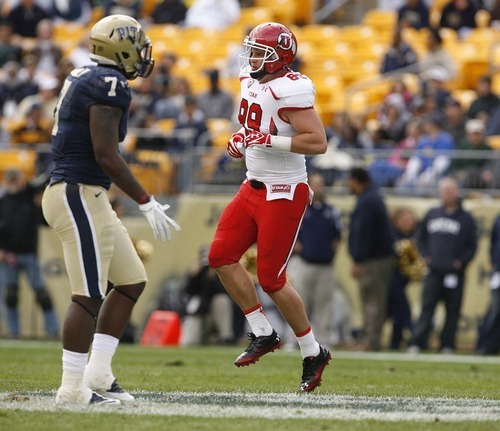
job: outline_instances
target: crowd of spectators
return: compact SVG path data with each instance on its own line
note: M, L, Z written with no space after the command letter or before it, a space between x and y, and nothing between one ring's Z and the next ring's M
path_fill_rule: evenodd
M380 61L380 73L391 77L393 85L374 112L335 112L325 124L332 148L351 154L354 161L369 164L369 170L378 185L404 192L410 187L432 187L445 174L456 174L462 188L485 189L497 184L500 171L493 162L486 163L481 153L473 157L474 164L466 162L463 150L489 149L487 136L500 134L500 116L499 99L492 89L492 78L488 75L480 76L475 89L476 97L468 104L454 97L454 86L460 67L448 51L441 32L443 28L451 29L461 38L478 23L471 18L479 9L488 10L493 27L496 21L497 2L479 2L471 0L452 0L442 9L438 27L432 27L431 5L422 0L406 0L392 3L397 12L397 24L393 30L393 37ZM86 32L70 49L55 42L54 26L61 21L78 23L90 27L97 7L104 14L122 13L133 16L142 22L147 31L148 26L159 24L173 24L184 27L196 27L222 30L241 18L243 3L233 0L170 0L156 1L148 13L144 14L144 2L136 0L93 0L77 1L11 0L2 5L0 24L0 115L3 126L0 130L0 147L4 148L21 143L32 145L47 143L53 109L64 78L71 69L88 63L88 49ZM180 54L167 49L156 53L156 67L152 77L133 83L133 100L129 120L131 128L138 130L136 147L167 151L178 163L182 163L183 153L194 147L209 147L213 145L209 119L222 118L236 124L235 95L222 85L220 80L236 76L231 71L234 53L228 52L227 67L205 69L206 91L195 89L190 77L176 71ZM408 27L427 30L425 54L421 54L403 35ZM324 173L330 184L340 179L345 182L346 175L335 167ZM156 126L162 120L172 121L164 137L143 131L158 130ZM396 78L401 70L414 76L417 85L409 86L406 80ZM299 56L300 60L295 66L299 72L308 61ZM475 132L466 133L466 124L473 119ZM193 133L180 133L184 129L194 129ZM365 157L368 152L376 157Z

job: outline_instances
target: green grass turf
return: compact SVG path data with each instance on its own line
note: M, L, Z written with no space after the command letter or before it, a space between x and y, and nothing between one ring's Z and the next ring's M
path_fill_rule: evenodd
M114 360L114 372L123 387L132 392L199 392L294 393L300 383L301 361L299 353L276 352L265 356L256 365L240 368L234 366L233 361L241 351L241 347L152 348L134 345L121 345ZM413 361L393 359L376 360L360 357L336 357L334 352L334 358L325 371L322 384L313 395L339 395L381 397L440 397L500 400L500 363L462 363ZM408 430L412 431L423 430L486 431L500 430L500 416L497 421L426 422L359 420L354 421L311 419L293 419L279 420L259 418L203 418L176 416L132 415L106 413L34 412L0 409L0 430L98 430L102 429L137 430L271 430L275 431L312 430L364 430L377 431ZM61 373L61 345L55 342L0 341L0 392L23 394L35 391L55 391L59 385Z

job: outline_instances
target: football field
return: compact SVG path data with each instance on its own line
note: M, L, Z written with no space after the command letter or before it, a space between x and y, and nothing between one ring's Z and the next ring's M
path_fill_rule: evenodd
M300 382L301 360L299 352L277 352L264 356L257 364L237 369L232 363L242 347L147 348L136 345L120 345L113 367L121 385L136 397L136 402L130 405L81 408L56 406L54 402L55 392L59 384L61 347L58 342L0 341L0 429L4 430L70 430L106 429L139 430L159 429L172 430L401 430L500 430L500 357L482 357L466 355L439 355L423 354L412 356L405 353L362 353L334 351L332 360L324 373L322 385L312 394L298 394L296 390Z

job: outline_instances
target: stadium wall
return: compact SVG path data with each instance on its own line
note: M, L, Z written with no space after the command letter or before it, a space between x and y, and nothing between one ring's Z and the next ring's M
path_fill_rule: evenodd
M173 240L165 244L154 240L150 227L142 217L126 217L123 221L134 239L145 239L153 244L154 252L145 263L149 279L147 286L133 313L132 321L140 332L146 323L150 312L156 308L162 292L169 285L169 280L181 280L188 269L197 258L200 246L210 243L220 214L230 197L215 195L210 196L185 194L179 197L175 218L182 228L182 233L173 232ZM489 277L491 269L489 258L489 234L494 217L500 213L500 202L492 200L468 200L463 203L476 217L480 235L478 251L467 272L466 287L459 334L459 345L471 349L476 341L478 320L485 314L489 301ZM56 309L62 323L70 298L70 286L65 272L60 243L50 228L42 227L40 239L40 258L48 288L52 294ZM341 209L345 228L344 237L337 255L334 270L338 281L350 300L352 308L352 324L355 328L360 322L359 299L355 281L350 277L351 261L347 252L347 232L349 221L349 214L355 201L352 196L329 197L332 203ZM23 278L20 297L22 335L26 337L43 337L43 321L31 291ZM438 205L438 200L401 197L388 197L386 201L391 210L403 205L413 208L418 216L422 216L429 207ZM421 284L414 282L408 288L414 316L419 316ZM437 327L441 325L444 317L443 309L439 309L436 318ZM1 333L5 334L5 322L2 322Z

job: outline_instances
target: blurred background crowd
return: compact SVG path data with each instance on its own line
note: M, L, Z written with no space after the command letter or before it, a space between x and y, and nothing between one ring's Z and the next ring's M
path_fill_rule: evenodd
M130 131L122 148L136 173L156 195L198 190L220 192L238 184L244 176L244 165L225 156L226 139L237 128L238 62L242 39L257 23L274 20L289 26L298 37L299 47L295 69L312 78L316 87L316 103L329 138L328 154L309 158L310 167L325 173L328 185L346 191L346 172L353 164L368 167L378 186L390 188L389 192L429 194L441 176L451 173L470 194L494 193L500 179L500 168L494 151L500 144L499 75L496 68L500 61L498 30L500 8L497 1L479 0L310 1L164 0L5 0L0 8L0 130L1 170L16 163L29 177L50 169L49 143L53 109L64 77L72 69L88 63L88 30L102 16L115 13L128 14L140 20L153 42L157 65L152 78L132 81L134 97L130 117Z

